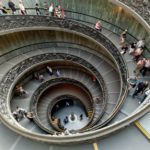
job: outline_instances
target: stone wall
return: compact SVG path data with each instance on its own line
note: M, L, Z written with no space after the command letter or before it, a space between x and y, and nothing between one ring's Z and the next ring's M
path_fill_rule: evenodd
M41 43L52 42L63 42L74 43L84 45L92 49L94 49L98 51L102 51L100 52L105 55L103 49L94 42L76 34L64 32L62 31L58 31L52 30L54 31L48 30L32 30L30 31L22 31L8 34L1 36L0 37L0 55L2 55L11 51L19 48L22 47L29 45Z

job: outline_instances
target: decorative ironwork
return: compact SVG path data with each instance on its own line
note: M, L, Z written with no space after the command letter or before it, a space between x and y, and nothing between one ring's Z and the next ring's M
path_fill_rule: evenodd
M81 65L85 67L90 71L92 70L96 77L100 85L104 85L102 86L101 86L104 100L105 99L107 99L106 88L105 83L102 77L99 72L95 69L95 67L90 64L86 61L79 57L74 56L69 54L57 53L44 53L46 54L42 54L31 57L23 61L16 65L11 69L7 72L7 73L3 78L0 84L0 92L1 104L3 105L3 109L0 110L1 114L5 114L9 115L8 111L6 110L8 109L6 104L7 102L7 96L11 86L16 79L17 81L18 76L22 73L27 69L34 65L38 64L42 62L49 61L58 60L62 60L74 62ZM4 112L6 113L3 113Z
M42 27L40 26L49 27L56 27L63 28L75 31L79 33L81 33L93 38L94 39L100 43L112 54L115 59L119 59L122 64L124 64L124 62L118 50L113 43L109 40L103 35L99 32L92 28L84 24L82 24L79 22L73 21L73 20L57 18L48 16L42 17L44 16L28 15L20 16L22 15L15 15L11 16L7 15L9 16L1 16L1 18L0 31L8 30L18 28L22 28L22 30L26 27ZM118 57L119 56L121 57ZM121 67L120 68L121 70Z
M20 15L14 15L12 16L1 16L1 18L0 31L3 30L8 30L16 28L35 27L42 27L40 26L49 27L56 27L63 28L75 31L79 33L81 33L93 38L94 39L103 45L113 56L116 60L119 65L120 63L120 69L123 74L123 79L125 83L126 79L127 71L126 67L121 67L126 65L125 64L124 61L120 53L113 43L109 40L103 35L101 33L90 27L75 21L67 19L64 19L46 16L44 18L43 16L27 15L22 16Z
M30 104L31 110L35 115L34 121L36 122L39 127L46 131L50 133L53 133L53 131L48 129L45 125L42 124L38 116L37 107L38 102L41 95L45 90L53 86L64 83L69 83L73 85L75 85L83 89L87 92L91 99L91 101L93 96L90 94L92 94L88 88L89 87L84 87L86 86L82 84L84 83L81 83L73 79L67 78L63 78L63 77L61 78L56 78L46 81L39 86L33 94L32 99L31 97L31 102ZM53 103L53 99L49 101L49 105L48 106L52 106L54 102ZM87 103L92 103L93 105L93 107L91 104L91 108L92 110L94 106L94 101L89 102ZM64 94L63 96L59 96L59 99L64 98ZM106 105L106 103L104 100L102 105ZM84 103L83 100L82 103ZM84 105L86 105L85 103ZM47 108L48 111L48 107Z

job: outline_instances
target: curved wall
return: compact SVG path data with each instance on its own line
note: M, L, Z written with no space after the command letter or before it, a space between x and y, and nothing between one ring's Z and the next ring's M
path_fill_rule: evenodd
M0 36L0 55L10 52L21 47L38 43L55 42L56 42L57 45L57 42L66 42L73 43L85 46L91 48L91 50L95 50L99 52L104 56L108 58L112 59L104 49L104 48L95 42L85 37L79 35L75 33L71 33L63 31L51 30L39 30L35 29L35 30L30 29L26 31L15 32L3 35L4 36Z

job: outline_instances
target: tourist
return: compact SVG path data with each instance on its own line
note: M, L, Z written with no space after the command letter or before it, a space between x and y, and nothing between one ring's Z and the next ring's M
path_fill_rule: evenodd
M27 112L26 114L26 118L30 120L30 121L34 121L33 120L35 117L33 113L34 112Z
M65 12L63 8L61 8L61 18L65 18L66 17Z
M56 118L53 116L51 118L52 122L54 122ZM50 115L52 114L50 113L49 113Z
M132 76L134 77L129 77L127 80L127 81L129 84L129 90L131 88L135 88L139 80L138 79L136 76Z
M60 69L59 71L57 68L56 75L58 77L62 76L61 75Z
M15 14L16 12L15 4L11 1L13 0L9 0L8 3L8 7L12 10L12 14Z
M146 97L150 95L150 89L148 88L145 92L143 97L139 102L139 104L143 103L143 102L146 98Z
M58 5L58 13L59 11L58 17L61 18L62 18L62 9L60 5Z
M75 116L74 112L71 112L70 118L72 122L73 121L76 119L76 114Z
M28 92L23 89L22 85L16 85L15 90L16 94L20 96L24 96L28 95Z
M8 13L6 7L4 6L0 3L0 15L7 14Z
M39 82L43 82L44 80L44 76L40 74L38 73L40 72L34 72L33 77L35 79L39 81Z
M129 30L126 29L121 33L120 38L120 45L124 44L126 39L127 31Z
M70 135L70 134L69 130L65 128L64 135Z
M68 117L69 116L66 116L63 121L65 125L66 124L69 122Z
M70 105L68 101L66 101L66 107L69 107Z
M145 92L143 91L148 87L148 83L149 82L146 81L142 82L138 83L138 84L132 96L134 98L137 94L141 93Z
M26 110L22 108L17 106L16 108L16 112L22 116L19 117L24 118L25 118L27 113L27 111Z
M54 16L55 16L59 18L61 18L61 7L60 6L56 6L54 12Z
M57 124L60 129L64 130L64 126L61 124L61 120L62 119L58 118L58 124Z
M50 16L54 16L54 4L52 2L49 7L49 11L48 9Z
M51 67L50 66L46 66L46 69L49 75L52 76L53 75L53 71Z
M144 39L142 39L138 41L136 45L137 48L144 48L145 42L144 44Z
M26 10L23 4L22 0L19 0L19 5L20 13L23 15L27 14Z
M134 71L134 72L136 75L137 76L138 76L142 68L144 67L146 60L145 58L142 59L137 61L139 62L136 63L136 67Z
M126 44L122 46L121 49L122 50L121 53L123 55L127 52L129 48L128 44Z
M83 114L80 114L80 118L79 116L81 122L82 119L83 121Z
M12 112L14 113L12 113L17 122L18 122L22 119L26 117L27 111L24 109L17 106L15 111Z
M136 63L142 54L143 50L143 48L138 48L134 51L133 55L133 59L134 61L135 59Z
M96 104L99 104L101 100L101 98L99 97L95 97L94 100Z
M99 31L102 31L101 22L99 21L97 21L95 25L95 29Z
M39 8L39 4L37 2L35 5L36 14L39 15L41 15L41 12Z
M145 64L144 65L141 69L140 71L143 76L145 76L147 71L150 70L150 59L146 59L148 60L145 60Z
M19 113L18 113L15 111L14 110L12 114L16 121L19 122L20 120Z
M131 54L131 56L134 52L136 48L136 42L132 42L129 47L129 54Z
M8 11L6 7L4 6L3 5L2 10L3 14L8 14Z

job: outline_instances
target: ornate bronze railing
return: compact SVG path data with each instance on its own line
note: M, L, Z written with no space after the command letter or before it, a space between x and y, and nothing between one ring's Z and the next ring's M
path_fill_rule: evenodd
M120 66L117 66L120 68L121 72L127 72L127 70L125 66L124 61L120 53L113 43L109 40L103 35L99 32L84 24L79 23L81 22L72 21L74 20L55 18L51 17L47 16L47 17L31 15L22 16L15 15L11 16L5 16L1 17L1 22L2 22L0 26L0 31L4 31L9 30L11 29L16 31L20 29L20 27L23 31L22 26L25 30L25 28L42 27L48 27L63 28L67 30L77 31L75 32L80 33L92 38L103 45L112 55ZM125 76L125 74L122 74L122 76ZM126 81L126 76L125 79Z
M105 83L99 72L90 64L86 61L80 58L69 54L55 53L45 53L47 54L43 54L31 57L23 61L15 66L11 69L9 71L5 76L1 82L0 94L1 98L2 109L0 110L1 112L1 114L9 116L9 111L7 106L7 99L8 93L10 89L10 88L14 82L24 71L28 69L32 66L36 65L43 62L57 60L63 60L67 61L74 62L81 65L85 67L90 71L92 71L92 74L94 74L98 81L100 85L104 85L102 87L103 98L104 98L106 102L107 96L106 92L107 90L105 84ZM5 112L4 114L2 113Z
M38 116L37 107L39 99L43 92L47 90L49 88L56 85L64 83L68 83L79 87L82 89L88 94L91 101L87 102L92 104L90 106L92 107L90 108L94 113L94 103L92 99L93 96L92 96L90 91L89 91L88 87L87 87L78 81L74 80L75 79L61 77L59 78L55 78L48 80L44 82L37 88L33 94L33 95L31 99L31 103L30 104L31 110L35 115L34 121L36 122L38 126L44 130L49 133L54 134L54 131L50 130L43 125L40 120ZM54 99L50 100L48 105L51 106L52 106L54 105L52 104L56 102L53 102L53 100ZM84 105L87 110L88 110L87 104L85 102L81 100L81 101ZM62 130L57 127L58 130L57 131L61 132ZM50 122L52 126L53 128L52 122ZM90 118L90 122L92 119L93 118ZM48 107L47 110L48 112ZM47 115L46 113L45 115Z

